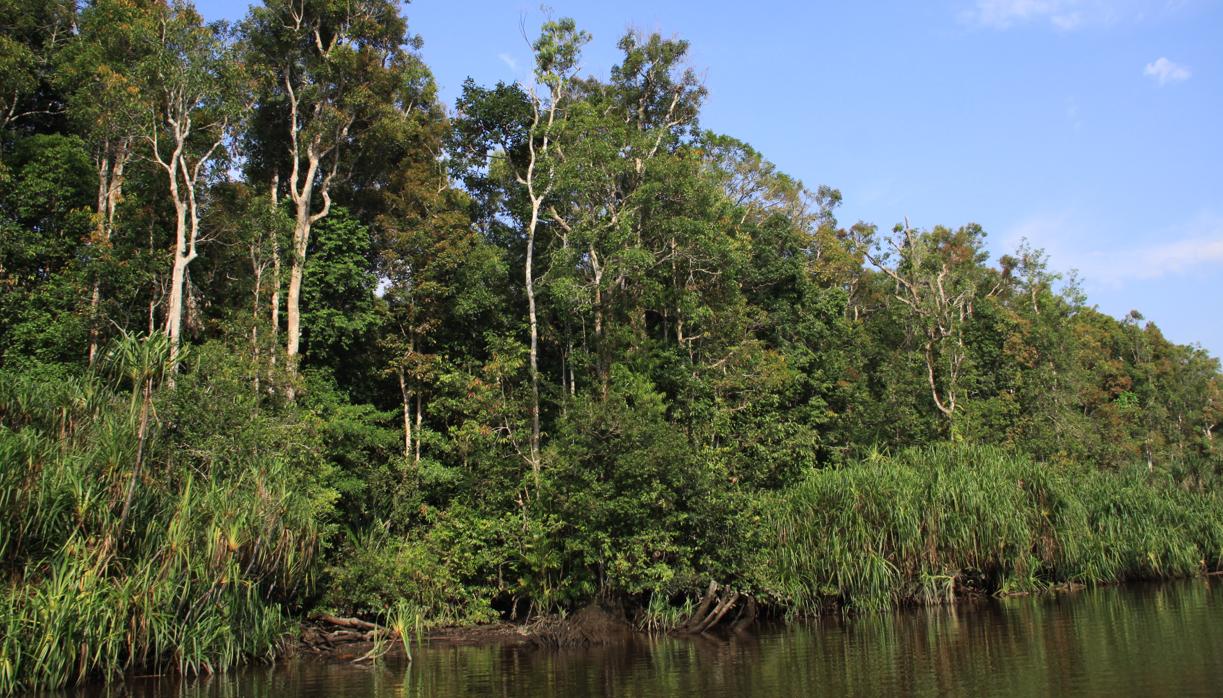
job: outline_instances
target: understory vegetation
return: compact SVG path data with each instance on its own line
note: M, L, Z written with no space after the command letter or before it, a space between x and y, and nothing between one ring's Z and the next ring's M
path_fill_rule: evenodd
M1018 593L1040 591L1064 583L1093 585L1126 581L1186 577L1223 568L1223 501L1218 492L1187 491L1171 477L1137 468L1110 474L1086 467L1051 468L997 448L941 445L907 450L895 457L878 456L841 468L816 471L763 506L768 518L764 585L782 607L797 613L813 613L832 605L872 611L906 603L940 603L964 593Z
M55 687L136 670L206 673L277 653L304 620L324 613L413 630L573 613L597 601L647 630L701 630L750 620L757 611L798 614L944 601L969 593L1005 593L1216 572L1223 561L1223 450L1215 433L1223 411L1221 365L1204 348L1173 343L1136 311L1118 320L1089 305L1078 285L1027 244L993 259L980 225L886 228L838 221L839 191L790 178L745 142L701 128L704 93L681 40L629 32L619 40L620 60L605 77L584 74L580 55L591 38L570 19L545 18L533 44L535 73L521 84L465 84L455 105L443 105L399 3L385 0L265 0L236 25L207 24L187 0L0 1L0 693Z
M165 391L166 342L127 338L120 340L103 362L114 376L71 376L53 372L0 373L0 543L6 585L0 592L0 689L56 687L93 676L113 677L128 668L176 669L189 673L221 671L249 657L271 656L291 628L291 613L313 578L321 528L334 497L313 484L312 471L325 466L295 446L311 439L309 424L274 423L262 417L247 390L225 390L226 375L215 372L207 385L196 384L194 373L181 376L174 392ZM235 400L209 400L217 419L206 443L182 440L194 429L198 402L217 389Z

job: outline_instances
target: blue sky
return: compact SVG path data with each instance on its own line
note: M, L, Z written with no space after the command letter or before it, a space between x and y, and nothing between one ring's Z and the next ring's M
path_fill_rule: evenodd
M811 186L827 184L841 189L845 202L838 216L846 224L862 219L888 229L906 216L918 227L979 222L995 255L1012 250L1022 237L1047 250L1056 270L1078 269L1090 302L1117 316L1137 308L1176 342L1198 342L1217 356L1223 355L1223 3L1218 0L946 0L875 2L636 0L605 2L550 0L554 15L571 16L595 38L585 53L584 71L605 77L617 58L616 41L627 28L690 40L691 62L709 89L702 126L749 141L767 157ZM467 75L482 83L529 78L530 53L520 27L532 35L542 19L539 3L514 0L417 0L405 8L412 29L425 39L423 55L437 77L444 100L451 105ZM240 19L248 4L245 0L196 0L207 18Z

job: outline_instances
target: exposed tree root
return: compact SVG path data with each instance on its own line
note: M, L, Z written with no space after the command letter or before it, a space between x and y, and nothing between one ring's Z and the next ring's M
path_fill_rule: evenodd
M707 592L690 617L677 628L676 632L691 634L705 633L716 628L728 620L729 626L734 632L744 630L753 623L758 613L758 607L754 599L731 589L725 589L722 594L718 595L719 585L715 582L711 582ZM737 608L738 612L732 616L731 611Z

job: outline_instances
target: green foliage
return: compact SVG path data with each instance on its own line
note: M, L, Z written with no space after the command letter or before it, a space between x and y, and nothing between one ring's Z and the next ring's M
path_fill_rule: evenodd
M591 37L589 33L577 29L575 22L570 17L546 22L541 29L541 35L532 45L536 60L536 76L541 82L554 86L567 75L576 71L582 45L590 41Z
M396 431L387 426L393 421L389 413L379 411L368 404L354 404L337 387L331 376L325 371L309 371L306 375L306 394L302 400L320 443L320 454L328 465L329 483L341 497L337 522L343 527L358 527L368 525L388 511L392 501L398 494L397 481L400 464L394 458L399 436Z
M248 657L271 656L288 628L287 610L308 589L319 543L319 520L325 520L331 499L318 486L301 433L288 423L299 462L288 459L289 445L276 445L266 432L282 425L247 412L243 430L217 433L188 442L171 425L187 400L208 392L216 413L240 422L247 389L192 373L179 380L176 392L153 389L156 418L147 439L139 437L141 381L165 363L149 342L133 338L119 344L114 365L125 378L138 380L128 396L111 388L93 374L69 375L50 369L2 375L0 440L0 568L10 581L0 594L0 624L5 630L0 657L0 692L67 685L96 675L112 677L133 666L172 667L189 674L222 670ZM190 434L203 437L211 424L195 424ZM262 443L268 450L234 449ZM143 454L145 468L132 470Z
M18 140L0 168L0 196L0 350L9 362L72 360L80 353L82 331L79 320L73 313L79 303L77 290L80 280L76 257L80 239L89 228L88 204L91 191L91 169L84 141L74 135L39 134Z
M542 507L557 523L546 548L553 556L540 570L553 598L563 604L578 602L596 594L641 594L651 591L677 592L695 589L708 574L721 575L735 568L741 496L717 460L693 449L683 433L667 421L663 397L646 378L621 367L614 367L608 398L575 400L561 420L544 464L545 481L540 493Z
M189 1L0 2L0 424L0 693L49 687L141 667L210 671L273 652L290 620L320 604L408 629L569 611L598 597L637 612L642 628L666 630L685 616L710 583L800 613L835 604L864 609L949 599L969 588L995 592L1195 574L1222 564L1223 378L1217 357L1169 341L1136 311L1119 320L1089 307L1073 276L1061 278L1030 245L991 262L980 226L879 229L837 222L841 193L827 185L809 189L744 142L699 127L705 93L683 40L629 32L617 43L622 57L605 76L580 76L580 51L592 38L570 19L547 19L533 43L536 86L466 83L450 118L398 4L387 0L265 0L239 26L205 26ZM290 356L290 328L300 329L305 351Z
M411 610L416 624L424 628L487 622L497 617L481 587L465 585L455 574L454 568L446 563L435 548L438 542L436 536L422 542L411 542L392 535L385 526L375 524L349 537L333 558L335 562L327 568L328 583L321 603L348 613L377 617Z
M325 366L337 366L343 363L342 358L350 358L360 340L376 332L381 319L373 292L378 281L370 269L370 231L341 208L337 208L313 230L312 248L307 258L303 288L303 319L307 349L313 360Z
M894 458L878 456L834 470L815 472L787 491L770 497L763 506L770 536L765 585L780 604L797 612L814 612L833 603L854 609L877 610L898 604L939 602L971 590L1001 593L1031 591L1066 582L1098 584L1131 580L1181 577L1218 569L1223 561L1223 511L1217 494L1188 493L1167 479L1136 472L1119 476L1087 469L1060 470L989 447L943 445L905 451Z

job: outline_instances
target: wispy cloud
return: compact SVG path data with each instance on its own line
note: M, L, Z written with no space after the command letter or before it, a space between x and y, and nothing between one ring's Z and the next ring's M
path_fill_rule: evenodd
M1038 23L1048 25L1059 31L1070 31L1086 25L1110 23L1125 19L1139 20L1158 13L1174 10L1175 0L976 0L971 8L960 15L967 23L995 29L1006 29L1018 25Z
M1085 242L1108 236L1097 236L1067 215L1039 216L1023 221L1002 237L1004 245L1013 249L1023 238L1048 251L1053 267L1061 269L1076 269L1087 282L1117 289L1131 282L1152 280L1212 269L1223 269L1223 217L1203 214L1187 222L1170 226L1161 231L1160 242L1131 244L1120 243L1101 246Z
M1067 99L1066 104L1066 117L1067 121L1074 130L1078 131L1082 129L1084 122L1080 108L1076 99L1072 97Z
M1213 237L1198 237L1172 241L1136 250L1130 257L1128 268L1122 268L1129 273L1127 277L1140 280L1154 279L1186 272L1193 268L1203 266L1215 266L1223 264L1223 230L1219 230Z
M1143 74L1152 78L1161 86L1171 83L1182 82L1189 79L1192 74L1188 67L1174 62L1165 57L1160 57L1153 62L1146 64Z
M518 64L515 58L510 54L502 52L497 55L497 58L513 72L518 73Z

